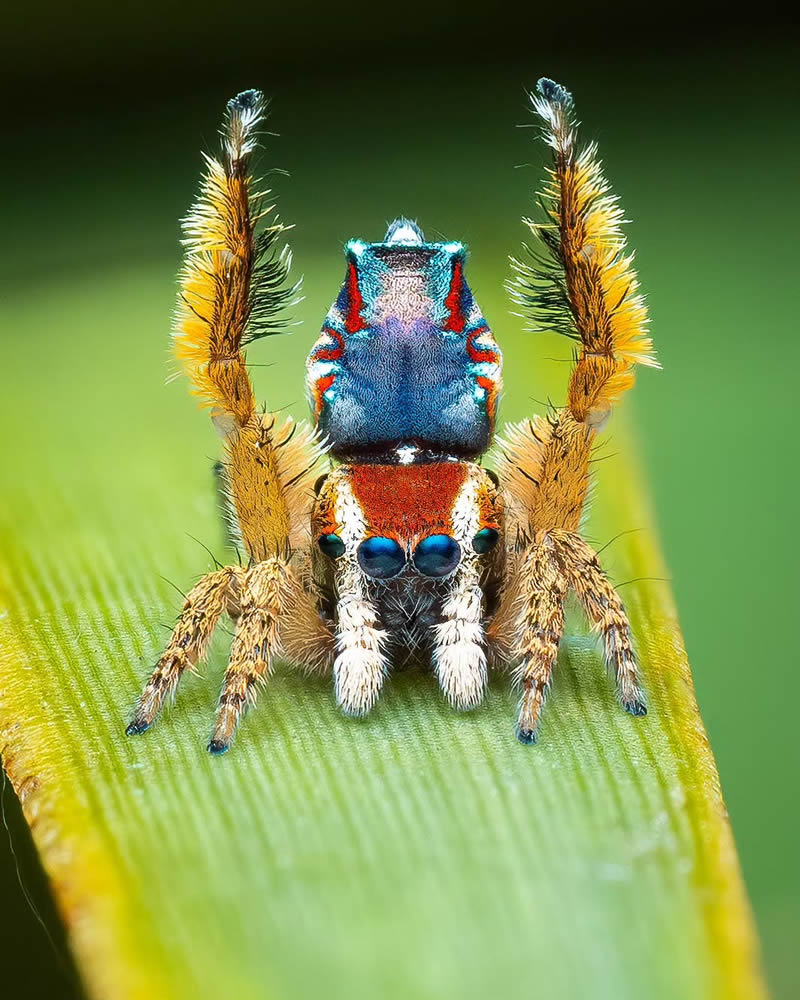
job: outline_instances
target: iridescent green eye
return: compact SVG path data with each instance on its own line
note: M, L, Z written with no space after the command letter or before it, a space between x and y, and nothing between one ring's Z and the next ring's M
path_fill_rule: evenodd
M493 528L488 527L480 530L474 537L472 541L472 545L475 552L482 554L487 553L493 549L499 539L498 531Z
M335 534L327 534L319 537L318 544L320 549L329 559L336 559L342 556L345 551L345 547L341 538Z

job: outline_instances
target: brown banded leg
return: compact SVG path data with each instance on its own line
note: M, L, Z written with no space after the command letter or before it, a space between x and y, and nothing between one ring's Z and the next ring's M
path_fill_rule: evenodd
M523 604L520 620L520 639L519 652L523 656L515 674L522 691L516 734L522 744L534 744L542 707L546 698L564 627L563 603L569 588L569 582L555 555L551 541L546 536L542 541L534 543L525 558L520 569Z
M562 539L562 547L568 560L567 566L571 583L589 619L599 630L603 637L606 662L614 671L619 698L626 711L635 716L643 716L647 714L645 697L640 684L629 621L622 601L603 570L593 549L579 536L571 534Z
M239 595L239 613L232 644L229 664L226 671L220 696L216 724L207 750L214 754L222 754L230 747L237 724L247 704L254 699L256 683L266 678L271 670L273 657L277 649L279 620L284 607L289 585L287 566L277 558L270 558L253 566L242 573Z
M158 662L137 703L133 718L125 731L129 734L139 734L149 729L167 698L173 695L185 670L192 667L205 656L216 625L223 612L227 610L237 576L241 572L238 568L227 567L205 575L186 595L183 607L167 647Z

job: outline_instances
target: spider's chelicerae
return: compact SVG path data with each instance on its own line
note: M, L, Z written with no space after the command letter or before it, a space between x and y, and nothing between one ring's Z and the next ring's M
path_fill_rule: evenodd
M544 222L526 221L537 243L515 267L514 296L537 325L562 332L577 343L565 407L507 428L494 457L494 473L478 463L492 444L502 356L465 280L465 248L460 242L428 242L414 222L399 218L379 243L348 242L345 280L308 358L307 385L315 422L314 430L257 410L243 350L253 339L279 331L278 315L297 292L288 280L290 256L276 247L284 232L248 170L265 107L260 92L246 91L229 102L220 159L207 158L201 194L184 223L186 257L174 334L175 351L225 443L222 479L231 528L248 564L217 568L191 588L167 647L139 699L128 733L146 731L184 673L203 657L221 615L230 614L236 626L209 751L227 751L241 715L278 656L308 670L332 673L336 701L347 714L362 715L373 707L392 668L414 658L429 662L443 692L455 709L472 709L484 698L488 668L510 664L522 695L516 733L522 743L533 743L564 627L564 601L572 590L601 635L623 707L637 717L646 713L625 609L580 530L593 444L620 396L632 385L635 364L655 365L644 306L621 231L622 213L601 171L594 144L580 146L571 96L563 87L542 78L530 100L554 159L541 198Z

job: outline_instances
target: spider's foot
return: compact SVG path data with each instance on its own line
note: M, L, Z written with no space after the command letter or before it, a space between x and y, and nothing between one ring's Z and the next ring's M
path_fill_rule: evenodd
M643 717L647 715L647 706L642 698L635 698L635 699L623 702L623 706L626 712L636 717Z
M378 700L385 677L384 665L382 655L376 650L357 650L355 654L350 650L346 653L340 654L334 663L334 693L337 704L344 714L353 717L362 717L368 714Z
M208 752L216 756L224 754L232 745L237 725L246 704L246 696L239 692L227 692L223 691L220 700L216 723L207 747Z
M523 680L523 690L515 732L518 741L524 745L532 745L538 742L538 730L542 711L548 688L548 682L538 678L533 678L529 676Z
M484 698L488 679L486 657L480 645L475 641L463 639L458 642L443 646L438 649L435 656L435 668L440 687L451 706L458 711L471 711L479 706ZM458 631L457 626L453 625L454 631Z
M125 730L126 735L138 735L143 733L150 729L152 725L152 721L138 718L134 718L128 725Z

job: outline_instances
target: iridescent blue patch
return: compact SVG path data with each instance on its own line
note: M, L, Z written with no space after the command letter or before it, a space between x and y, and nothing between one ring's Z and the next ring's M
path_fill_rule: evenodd
M388 537L374 536L364 540L358 547L357 556L359 564L366 575L375 579L386 579L397 575L403 568L406 562L405 551L396 540Z
M323 331L308 357L309 385L316 423L334 455L349 460L365 452L391 451L396 445L412 442L437 453L465 458L474 457L487 450L493 431L496 401L501 385L501 354L465 280L466 249L458 242L427 242L417 225L400 218L390 226L383 243L350 240L346 246L346 273L339 295L325 318Z
M419 542L414 553L414 565L419 572L429 577L443 577L449 575L457 566L461 557L461 551L458 542L452 537L442 534L435 534L426 537Z
M482 554L488 553L494 547L498 540L498 531L492 528L488 527L480 530L474 537L472 541L472 545L475 552Z

